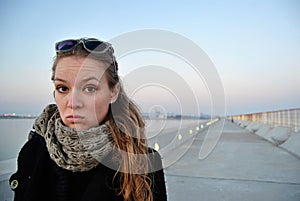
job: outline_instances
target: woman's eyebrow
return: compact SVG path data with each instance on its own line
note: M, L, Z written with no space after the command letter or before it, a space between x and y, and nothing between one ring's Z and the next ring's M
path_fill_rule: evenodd
M92 80L97 80L95 81L100 82L100 79L99 79L95 77L89 77L87 78L86 78L80 81L80 83L84 83L89 81ZM61 78L55 78L54 81L58 81L62 82L67 83L67 81Z
M58 81L66 83L67 81L61 78L54 78L53 82L54 81Z
M91 80L97 80L95 81L100 82L100 79L99 79L95 77L89 77L87 78L86 78L80 81L82 83L83 83L87 82Z

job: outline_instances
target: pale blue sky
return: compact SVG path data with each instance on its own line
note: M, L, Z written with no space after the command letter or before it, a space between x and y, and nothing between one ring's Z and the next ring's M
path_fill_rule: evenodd
M12 112L38 114L45 105L52 101L52 86L50 78L52 58L55 54L53 47L56 41L67 38L76 38L86 36L93 36L104 40L108 40L123 33L141 29L155 28L175 32L192 40L203 49L213 62L219 74L224 86L228 114L246 113L300 107L300 4L298 0L246 1L144 1L46 1L31 1L1 0L0 5L0 24L1 28L0 49L1 58L0 63L1 72L0 77L0 114ZM207 112L205 108L200 109Z

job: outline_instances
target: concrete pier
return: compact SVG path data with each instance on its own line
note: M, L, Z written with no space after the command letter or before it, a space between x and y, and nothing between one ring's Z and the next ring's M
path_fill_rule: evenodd
M217 145L213 151L205 160L198 160L198 154L204 138L203 132L198 133L194 142L186 154L179 160L171 166L166 169L166 176L169 201L220 201L238 201L242 200L247 201L259 201L263 200L274 201L300 201L300 158L291 154L284 149L276 146L268 141L233 123L226 120L221 137ZM215 127L222 126L219 121L211 126Z
M211 125L211 128L219 129L223 129L222 134L215 148L208 157L202 160L198 158L199 152L206 134L206 131L200 131L196 134L193 142L186 153L174 163L165 169L168 197L168 201L227 201L259 201L263 200L272 201L300 201L300 158L296 155L291 153L281 146L277 146L252 132L228 120L226 120L223 128L222 120ZM8 174L6 170L1 178L0 201L12 201L12 195L7 182ZM6 164L8 170L15 169L15 162L12 160L12 167ZM185 143L177 145L176 149L180 149ZM160 139L161 143L165 140Z

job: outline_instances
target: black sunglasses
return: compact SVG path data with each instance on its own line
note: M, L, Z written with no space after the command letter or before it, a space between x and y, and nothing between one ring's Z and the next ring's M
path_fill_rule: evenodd
M60 41L55 44L55 49L57 54L60 53L67 53L73 51L77 45L82 44L83 48L87 51L91 53L97 53L102 54L107 52L108 50L110 52L113 60L114 70L114 77L116 77L117 76L118 66L115 60L114 54L113 56L114 51L110 43L98 40L99 39L91 38L82 38L80 39L69 39Z
M105 53L106 51L110 51L112 54L114 51L110 43L98 40L99 39L89 38L82 38L80 39L71 39L60 41L55 44L55 47L56 53L64 53L72 51L76 48L75 47L81 43L85 50L92 53Z

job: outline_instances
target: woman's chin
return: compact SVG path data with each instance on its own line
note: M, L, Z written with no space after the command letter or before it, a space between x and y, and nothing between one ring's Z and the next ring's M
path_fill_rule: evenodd
M67 126L74 129L78 131L81 131L88 130L90 127L86 125L82 124L73 123L68 125Z

